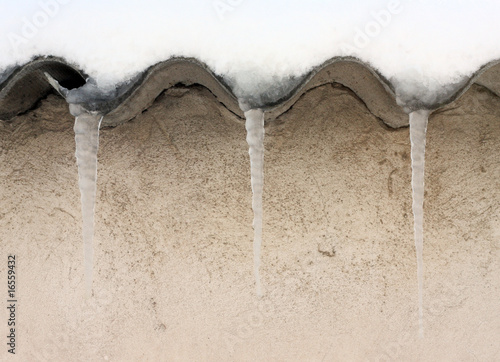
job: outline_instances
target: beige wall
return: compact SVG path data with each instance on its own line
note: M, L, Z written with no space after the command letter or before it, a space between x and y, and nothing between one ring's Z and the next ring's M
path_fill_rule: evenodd
M224 109L205 88L175 89L160 97L149 110L130 123L101 131L96 215L94 299L84 299L83 256L80 233L81 217L71 117L63 100L50 95L37 109L16 118L12 124L0 123L0 219L2 262L6 265L8 252L18 255L18 360L77 361L291 360L304 361L365 360L491 361L500 359L500 263L500 100L476 85L456 104L430 117L428 133L426 180L424 259L425 263L424 303L426 338L418 341L416 260L412 232L409 129L391 130L384 127L348 90L326 85L307 93L292 109L266 128L266 148L262 274L265 296L261 301L255 297L252 270L252 219L249 162L243 122ZM10 358L2 342L1 360ZM1 269L0 280L6 281L5 268ZM1 335L8 331L4 321Z

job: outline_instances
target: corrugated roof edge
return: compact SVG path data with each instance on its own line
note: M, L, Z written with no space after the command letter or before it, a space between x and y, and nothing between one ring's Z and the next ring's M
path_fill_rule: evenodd
M153 65L127 83L120 85L112 95L96 99L83 99L80 103L84 108L104 114L102 126L115 126L130 120L150 106L161 92L178 84L189 85L198 84L207 88L226 108L242 119L244 114L239 105L244 103L246 108L262 108L265 112L267 121L272 120L290 109L302 95L312 89L325 84L338 83L351 89L365 104L370 111L390 127L396 128L408 125L408 112L418 109L436 110L458 99L475 83L480 84L500 97L500 59L490 62L482 67L465 82L461 83L457 90L444 95L439 101L433 104L427 104L416 99L403 105L395 93L394 86L370 65L355 58L347 57L339 57L333 58L316 67L310 72L302 77L294 88L275 99L272 95L263 94L251 99L238 99L224 78L218 76L206 65L196 59L177 57ZM85 84L87 74L63 59L55 57L40 57L21 66L13 67L0 75L0 119L7 120L32 108L38 101L49 93L52 87L44 74L47 73L66 89L77 89Z

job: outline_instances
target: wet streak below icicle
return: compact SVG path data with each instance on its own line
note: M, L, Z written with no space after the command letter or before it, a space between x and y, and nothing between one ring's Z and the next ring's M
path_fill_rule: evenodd
M96 114L84 113L76 117L74 126L76 146L76 156L78 168L79 180L79 186L81 194L82 215L83 223L82 232L84 248L84 262L86 293L88 297L92 295L93 265L93 248L94 226L94 214L96 195L97 167L97 157L99 138L99 127L103 116Z
M426 139L426 133L429 114L430 112L426 110L421 110L410 113L410 131L411 149L412 171L413 210L414 220L414 232L417 260L418 294L419 300L419 333L422 338L424 333L423 320L423 225L424 180L425 153Z
M253 245L254 255L254 271L256 286L256 291L258 296L262 296L262 289L260 275L260 259L262 240L263 212L263 205L262 201L263 191L264 140L265 131L264 126L264 112L259 109L256 109L245 112L246 122L245 124L247 132L247 142L249 146L249 151L251 166L251 183L253 196L252 201L252 206L254 214L253 226L254 230L254 241Z

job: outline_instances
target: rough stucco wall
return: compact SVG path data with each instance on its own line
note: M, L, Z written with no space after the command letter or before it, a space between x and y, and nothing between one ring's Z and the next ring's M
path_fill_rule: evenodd
M252 220L249 164L244 126L203 88L174 89L159 97L152 107L132 122L101 132L96 216L94 300L85 301L83 287L83 252L80 237L81 216L71 117L63 100L51 95L37 109L15 119L11 124L0 123L0 205L1 249L5 266L7 253L18 254L19 334L17 360L85 361L181 360L370 360L497 360L500 356L497 340L500 333L500 248L500 100L476 85L459 102L430 117L426 171L425 232L425 340L418 340L416 261L413 242L408 129L388 130L347 89L325 85L306 94L293 108L267 127L264 206L263 284L267 295L260 301L255 297L252 270ZM6 280L5 269L1 269L0 280ZM6 349L1 351L2 359L7 359Z

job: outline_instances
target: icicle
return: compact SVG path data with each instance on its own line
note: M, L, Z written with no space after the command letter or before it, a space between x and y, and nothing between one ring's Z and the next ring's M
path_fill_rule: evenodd
M410 132L411 148L412 170L413 211L414 217L414 232L417 260L418 294L419 300L419 334L422 339L424 334L423 319L423 223L424 182L425 149L426 143L426 132L428 120L430 112L426 110L421 110L410 113Z
M79 178L79 186L81 194L81 198L83 225L82 232L83 236L84 252L85 283L87 296L90 297L92 293L93 267L93 248L94 226L94 214L96 195L97 167L97 157L99 138L99 129L102 119L102 115L85 112L76 117L74 126L76 146L76 154Z
M75 89L70 90L60 85L61 84L46 71L44 74L50 84L60 95L64 97L69 104L70 113L75 117L75 123L74 127L76 146L76 154L79 178L79 186L81 195L82 215L83 222L82 231L84 250L84 267L86 291L87 298L92 295L93 268L94 213L96 197L97 165L97 156L99 140L99 130L103 115L98 112L88 110L85 105L92 105L92 109L96 107L96 103L91 101L96 99L102 102L110 96L99 89L95 80L89 78L83 86Z
M256 286L256 291L258 296L262 296L262 289L260 275L260 258L262 239L263 211L262 201L263 189L264 137L265 132L264 125L264 112L260 109L253 109L245 112L247 136L246 140L249 146L249 152L251 164L251 181L253 197L252 200L252 206L254 214L253 226L254 230L254 241L253 245L254 255L254 271Z

